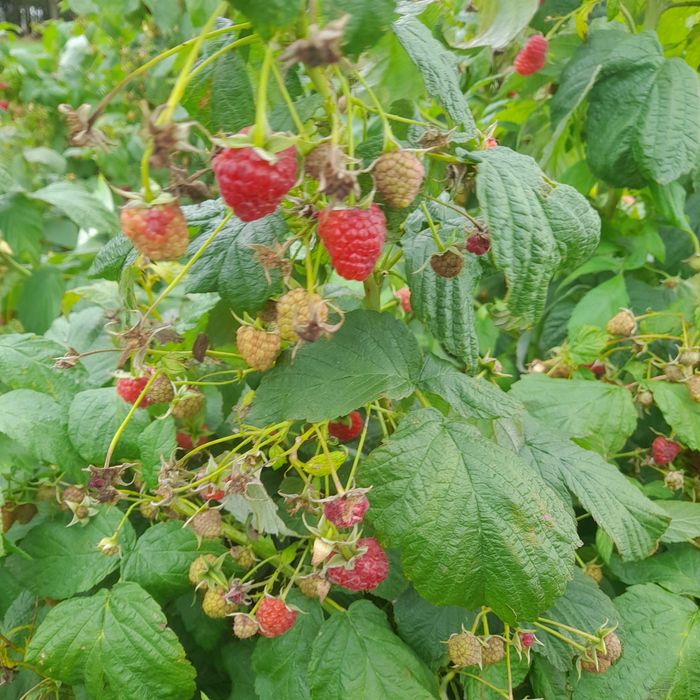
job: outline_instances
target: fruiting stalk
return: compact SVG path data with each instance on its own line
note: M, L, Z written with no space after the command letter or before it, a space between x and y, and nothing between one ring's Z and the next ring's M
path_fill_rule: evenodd
M267 132L267 94L268 90L269 76L273 60L273 51L272 42L269 42L266 47L258 85L257 99L256 104L256 119L253 134L253 142L256 147L263 148L265 144Z

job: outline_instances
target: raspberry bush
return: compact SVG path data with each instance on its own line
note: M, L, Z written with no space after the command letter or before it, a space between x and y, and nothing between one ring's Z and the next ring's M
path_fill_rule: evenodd
M695 698L700 687L700 504L700 90L697 4L654 0L585 1L229 0L95 2L64 0L64 18L35 26L30 37L5 24L0 33L0 698L341 700Z

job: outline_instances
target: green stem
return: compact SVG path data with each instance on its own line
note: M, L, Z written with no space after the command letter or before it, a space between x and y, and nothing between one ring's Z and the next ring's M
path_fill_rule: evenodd
M512 700L513 696L513 690L512 673L510 653L511 649L511 643L510 626L506 623L504 626L504 634L506 642L505 657L506 662L507 686L509 700Z
M196 67L191 71L188 77L188 82L191 80L208 66L223 55L235 49L258 41L259 37L256 35L248 35L250 36L243 37L223 47L206 58Z
M463 671L460 671L460 674L473 679L483 684L494 691L507 700L511 700L511 696L507 692L493 684L481 677L471 673Z
M304 138L307 138L307 133L304 126L294 105L293 101L285 84L282 76L275 62L273 62L271 68L281 94L297 130L298 134Z
M576 628L557 621L542 617L538 617L538 621L549 625L553 625L567 631L575 634L591 641L596 642L600 641L599 637L590 634Z
M690 0L682 2L672 3L663 8L661 14L667 11L680 8L695 7L700 7L700 1L697 0L695 1Z
M372 89L359 71L355 70L353 72L358 81L364 88L375 107L383 127L383 150L388 151L393 141L393 135L390 123L381 103Z
M5 261L8 265L21 274L25 276L31 276L32 272L24 267L18 262L10 255L4 252L0 251L0 258Z
M643 29L648 30L655 30L659 20L666 8L666 0L647 0L645 13L643 23Z
M449 684L454 678L456 674L456 670L451 670L442 678L439 691L441 700L449 700L449 697L447 693L447 688Z
M421 201L421 208L425 216L438 252L441 253L445 251L445 247L443 243L438 234L436 227L424 201Z
M586 652L586 648L582 645L568 637L538 622L534 622L533 624L547 633L565 643L571 646L582 653Z
M263 148L265 144L267 133L267 115L266 117L269 76L273 60L273 49L272 42L269 42L266 47L258 85L256 109L256 119L253 134L253 142L258 148Z
M379 311L381 307L381 288L377 281L374 272L364 281L365 298L364 301L365 308L372 310Z
M363 429L359 439L355 457L346 484L345 489L348 490L351 488L362 453L369 425L371 412L371 406L368 405Z

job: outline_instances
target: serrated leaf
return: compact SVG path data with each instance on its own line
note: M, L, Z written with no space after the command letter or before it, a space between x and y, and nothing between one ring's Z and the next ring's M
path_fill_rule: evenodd
M474 613L456 606L435 606L419 596L413 587L408 587L395 601L393 609L396 628L399 635L426 663L434 671L447 664L447 648L445 643L453 633L459 633L462 627L469 629L474 619Z
M155 488L158 483L158 476L163 460L167 461L174 453L177 447L175 422L171 416L160 420L155 420L146 427L139 437L138 443L141 460L141 474L145 484L149 488Z
M542 316L546 300L548 284L558 271L581 264L594 251L600 236L600 219L586 199L570 186L554 183L546 177L533 159L501 146L481 153L477 169L477 197L490 232L494 264L505 274L508 285L508 305L511 312L531 324Z
M496 688L507 691L509 678L513 688L518 687L523 681L529 670L529 664L524 655L519 658L516 652L511 647L510 658L510 669L507 668L505 659L490 665L486 665L481 669L475 668L471 671L482 680L467 676L464 680L464 696L465 700L476 698L480 700L500 700L504 697L502 692L497 692L490 687L485 685L484 680Z
M254 246L274 247L287 233L287 227L280 214L273 214L246 224L233 218L226 224L210 246L191 268L186 288L186 292L218 292L237 315L257 312L269 298L282 290L280 270L265 270L258 260ZM194 254L220 223L225 211L220 204L218 214L208 219L202 230L202 234L191 243L188 254ZM194 207L185 209L189 221L189 216Z
M223 502L225 510L231 513L238 522L250 522L250 527L254 528L258 533L265 533L283 535L294 535L298 536L301 534L289 528L285 522L280 518L278 505L267 492L263 485L253 483L248 485L245 495L233 493L228 495Z
M399 548L403 569L420 595L436 605L454 604L469 609L488 604L506 623L536 615L562 593L573 566L573 553L578 541L572 516L545 482L534 477L514 454L484 438L476 429L462 419L447 419L433 409L425 409L408 414L385 444L372 452L362 466L357 480L364 486L373 486L368 496L372 505L368 516L387 546Z
M288 698L296 700L310 700L310 695L307 671L313 643L324 621L322 608L317 600L310 600L296 591L291 591L286 601L300 611L293 627L287 633L275 638L259 638L252 656L252 666L255 673L255 688L260 698Z
M60 314L62 297L65 290L65 285L62 274L58 268L50 267L43 267L33 272L22 285L16 307L18 318L22 324L23 328L32 333L42 334L48 329L55 318Z
M264 37L269 38L277 29L282 28L291 23L300 13L302 6L302 0L267 0L263 2L256 0L229 0L230 4L251 20L257 31L261 33Z
M685 385L666 382L648 382L648 388L652 392L656 404L667 422L674 431L680 442L694 450L700 450L700 404L696 403L691 400Z
M344 45L349 53L353 56L358 56L363 50L376 44L386 33L390 28L394 16L396 0L327 0L324 4L324 13L330 18L335 18L349 13L350 18L344 32Z
M488 419L503 417L514 417L524 412L524 407L511 394L503 392L499 387L480 377L470 377L458 371L453 365L428 353L416 385L421 391L437 396L449 404L450 408L461 416Z
M6 565L19 582L36 595L60 599L69 598L74 595L91 589L119 566L119 557L106 555L99 551L97 545L101 539L112 536L122 518L123 513L116 508L104 508L84 526L79 524L67 527L73 514L56 519L45 521L32 529L20 542L20 547L30 558L15 554L7 558ZM124 551L128 551L134 546L135 534L128 521L121 529L118 543Z
M691 600L666 592L651 583L632 587L614 601L625 633L620 635L623 647L622 657L603 674L584 674L578 682L574 682L573 700L597 700L606 696L618 700L639 700L643 698L663 698L667 700L688 700L695 696L700 683L700 617L697 606Z
M659 501L658 504L671 518L671 523L667 530L662 537L662 541L668 543L676 543L687 542L700 536L700 503L687 501Z
M121 560L121 578L138 584L160 602L170 600L192 589L188 577L188 571L191 564L198 556L208 552L221 553L221 547L205 541L200 546L193 531L176 521L155 524L144 532Z
M392 632L384 613L367 600L353 602L345 613L332 616L324 622L314 643L308 669L309 684L313 700L375 700L379 698L386 700L433 700L438 697L437 684L434 677L420 659Z
M94 258L88 271L88 276L94 278L98 277L109 280L116 281L119 279L124 268L130 266L136 259L138 254L130 240L121 234L110 240L110 241L98 251Z
M556 379L540 374L527 374L512 386L511 391L525 406L528 412L569 437L584 439L604 455L618 452L635 429L637 421L637 413L629 391L616 385L578 379L566 380Z
M469 139L476 137L476 127L465 97L461 90L455 66L455 59L432 34L430 30L416 18L406 14L393 24L393 32L422 75L427 94L434 97L440 104L457 126L461 128Z
M71 441L82 458L88 463L99 465L104 461L110 443L130 409L129 405L118 396L113 388L99 388L81 392L74 397L68 413L68 430ZM148 414L142 409L137 409L127 425L118 443L113 456L113 461L135 459L139 457L139 438L149 423Z
M118 583L110 590L102 589L92 596L68 600L51 609L37 630L27 649L26 659L48 676L72 685L85 684L90 696L112 699L128 697L134 700L191 700L195 689L194 679L195 673L174 633L167 626L167 619L153 599L135 583Z
M255 675L252 668L251 658L258 640L253 638L246 640L237 640L224 646L221 652L223 666L231 681L231 692L227 700L260 700L255 690Z
M462 361L469 370L475 370L478 363L479 348L475 325L474 296L481 273L481 266L474 256L466 255L461 273L450 279L438 276L429 264L430 257L438 250L429 229L403 239L403 249L406 262L406 273L411 292L411 305L417 317L424 321L435 337L440 341L446 352Z
M481 0L478 5L479 15L478 34L467 42L460 42L453 45L459 48L468 48L484 46L489 46L497 50L504 49L528 24L539 7L538 0L524 0L514 3L509 0Z
M593 580L576 567L574 578L569 583L565 592L541 617L556 621L592 634L601 626L605 624L612 626L618 622L619 617L611 600L604 594ZM545 657L556 669L565 671L570 669L575 652L571 646L549 634L538 631L538 638L544 645L535 645L534 650ZM625 630L621 628L617 633L622 637ZM557 630L556 626L549 624L548 627Z
M10 247L14 255L21 260L39 261L41 253L41 243L43 236L43 221L41 205L29 199L22 192L0 196L0 233L3 239Z
M613 540L624 559L641 559L655 552L659 539L668 528L669 520L665 513L622 475L616 467L604 461L597 453L584 449L551 431L547 425L527 416L524 420L525 445L519 454L524 461L532 466L549 485L559 492L563 486L571 492Z
M382 396L393 399L404 398L410 394L421 368L421 358L416 340L404 324L386 314L359 310L348 313L342 327L328 340L323 339L302 347L293 360L288 355L263 377L255 397L251 411L246 420L254 424L268 424L282 420L302 419L314 422L338 417Z
M585 325L605 328L606 323L622 308L629 308L629 299L623 274L615 276L594 287L582 297L575 307L567 325L569 333Z
M687 596L700 597L700 552L695 546L683 544L671 545L667 550L645 560L634 562L623 562L618 556L613 556L608 563L609 568L615 576L627 584L655 583L673 593Z

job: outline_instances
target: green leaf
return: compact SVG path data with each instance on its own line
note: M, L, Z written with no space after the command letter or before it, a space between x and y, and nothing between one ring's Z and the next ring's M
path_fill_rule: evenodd
M629 299L623 275L617 275L592 288L585 294L575 307L567 326L569 333L585 325L605 328L607 321L613 317L620 309L629 307Z
M437 684L434 677L420 659L392 632L384 613L367 600L360 600L351 604L346 613L333 615L324 622L314 643L308 669L308 679L313 700L376 700L380 698L384 700L427 700L438 698Z
M98 233L115 233L119 231L119 222L115 213L107 209L99 198L86 190L79 184L68 182L56 182L30 194L32 198L51 204L62 212L79 226L85 229L95 228Z
M437 605L453 604L470 609L482 604L490 606L506 623L536 615L562 593L573 567L573 552L578 541L573 519L557 496L512 453L485 438L463 419L447 419L431 408L408 414L385 444L372 452L363 464L358 478L363 486L373 486L369 496L372 506L368 515L386 545L400 549L403 569L421 596Z
M659 539L667 529L669 520L664 512L623 476L615 466L604 461L597 453L586 450L551 431L545 423L526 416L524 421L525 435L525 445L518 455L527 463L531 465L550 486L560 493L563 487L571 492L613 540L624 559L641 559L655 552Z
M475 256L466 255L461 273L453 278L445 278L436 274L429 264L430 257L438 250L429 229L414 236L404 238L402 242L406 265L406 273L411 292L411 305L417 317L424 321L435 337L440 341L446 352L462 361L470 371L474 371L478 364L479 347L475 328L474 297L482 269Z
M71 441L81 456L86 462L98 465L104 461L110 443L131 407L118 396L113 388L99 388L81 392L74 397L68 413L68 428ZM143 409L137 409L125 429L118 443L112 461L135 459L139 457L139 441L141 433L145 430L149 422L148 415Z
M67 528L71 518L70 514L59 519L45 521L32 529L20 542L21 548L31 559L14 553L7 560L6 565L21 584L38 596L62 599L90 590L119 566L119 556L107 556L98 550L97 545L101 539L112 536L123 516L119 508L104 508L85 525L77 524ZM121 530L118 543L127 553L134 545L136 535L128 521Z
M419 596L413 587L408 587L395 602L393 608L395 624L399 635L433 671L448 664L446 641L451 634L460 632L462 627L469 628L474 619L474 613L456 606L435 606Z
M158 476L163 460L168 460L174 453L177 447L176 438L176 426L172 417L153 421L142 432L138 440L139 451L141 456L141 474L145 484L152 489L158 485Z
M345 14L351 15L344 33L344 46L351 56L358 56L363 50L376 44L386 33L390 29L395 10L396 0L327 0L323 6L324 14L331 18L339 17Z
M223 666L231 681L231 692L227 700L261 700L255 690L255 675L252 668L251 658L259 639L252 638L247 640L237 640L224 646L221 652Z
M656 404L666 420L682 443L693 450L700 450L700 404L694 402L690 399L686 385L666 382L648 382L648 388L652 392Z
M510 666L510 676L504 659L494 664L485 666L481 669L471 669L475 674L492 685L503 690L507 690L509 677L513 688L518 687L523 681L529 670L529 664L524 655L520 657L511 649ZM470 677L464 677L464 696L465 700L476 698L480 700L502 700L503 694L493 690L480 681Z
M321 607L317 600L310 600L296 591L291 591L286 601L299 610L297 620L292 628L283 635L275 638L259 638L252 657L252 666L256 675L255 688L260 698L287 698L297 700L310 700L310 695L307 671L314 641L322 625L324 619Z
M237 315L257 312L269 298L282 291L281 278L278 270L265 270L258 260L254 246L273 247L289 232L280 214L273 214L256 221L246 224L232 218L223 228L211 245L191 268L186 289L190 292L218 292ZM191 243L189 253L194 254L220 223L225 211L220 204L218 211L206 221L201 235ZM197 207L185 207L189 223L190 216Z
M167 626L167 619L153 599L135 583L119 583L111 590L102 589L92 596L68 600L51 609L37 630L27 649L26 660L50 677L72 685L84 683L90 696L114 700L127 697L134 700L191 700L195 690L195 673L174 633Z
M20 389L0 395L0 431L23 445L38 459L46 463L57 464L59 471L67 471L73 476L84 464L68 438L66 410L48 395L25 389Z
M524 0L514 3L509 0L481 0L478 5L479 15L478 32L476 36L468 41L455 45L460 48L468 48L484 46L489 46L497 50L504 49L527 26L539 7L538 0Z
M269 38L278 29L287 26L299 15L302 7L302 0L267 0L263 3L258 0L229 0L230 4L245 15L265 38Z
M41 243L43 236L43 223L41 207L21 193L0 196L0 233L16 257L22 260L38 260L41 253Z
M42 334L48 329L61 310L61 302L65 287L62 275L59 269L54 267L44 267L35 271L22 285L17 303L17 316L26 330L33 333Z
M579 682L574 684L573 700L596 700L607 697L617 700L639 700L643 698L663 698L667 700L688 700L695 697L700 683L700 618L698 607L690 600L667 592L652 584L632 586L621 596L615 599L615 605L624 626L624 634L620 634L624 652L618 662L603 674L583 674Z
M421 360L417 343L413 335L403 323L386 314L357 310L346 315L343 325L330 339L303 346L293 360L288 355L274 368L263 376L247 421L256 424L299 419L315 422L348 414L352 410L382 396L392 399L402 399L414 390L414 382L420 372Z
M157 523L145 531L122 560L121 565L121 578L138 584L160 602L170 600L190 590L191 586L188 577L188 571L191 564L201 554L209 552L220 553L221 548L206 542L199 546L194 532L177 521Z
M612 557L608 565L613 574L625 583L630 584L655 583L673 593L687 596L700 597L700 552L692 545L679 544L670 546L667 550L645 560L636 562L624 562L617 556Z
M88 276L95 278L98 277L109 280L116 281L119 279L124 268L129 267L136 259L138 254L130 240L121 234L110 240L110 241L98 251L94 258L88 271Z
M470 377L458 371L453 365L427 353L418 381L418 388L422 391L444 400L460 416L490 419L501 417L514 417L524 412L524 407L511 394L503 392L499 387L480 377Z
M574 627L592 634L603 624L615 625L618 621L619 617L610 599L604 594L593 580L576 567L573 580L569 582L565 592L541 617ZM575 651L570 645L544 632L538 631L538 638L544 645L535 647L535 651L543 655L555 668L563 671L571 668ZM549 628L558 629L550 623Z
M554 183L546 177L533 159L502 147L497 147L479 154L477 178L477 197L490 232L494 264L505 274L508 285L507 301L510 311L530 324L543 315L548 285L556 273L568 267L574 267L586 260L596 247L600 236L600 221L598 215L585 198L570 186Z
M477 134L474 120L468 107L466 99L461 90L455 64L455 58L432 34L430 30L416 18L407 14L393 24L393 31L402 46L422 75L427 94L436 99L456 125L463 130L468 138L475 138Z
M671 518L671 523L669 527L662 537L662 541L666 543L676 543L685 542L700 537L700 503L685 501L659 501L658 503L661 507Z
M512 386L511 391L525 406L528 412L569 437L586 439L587 443L604 454L613 454L619 451L636 427L637 413L629 391L620 386L578 379L566 380L556 379L540 374L527 374Z
M586 325L581 325L574 329L568 336L568 354L571 361L577 365L581 365L591 363L600 357L608 343L609 337L606 331L600 328Z

